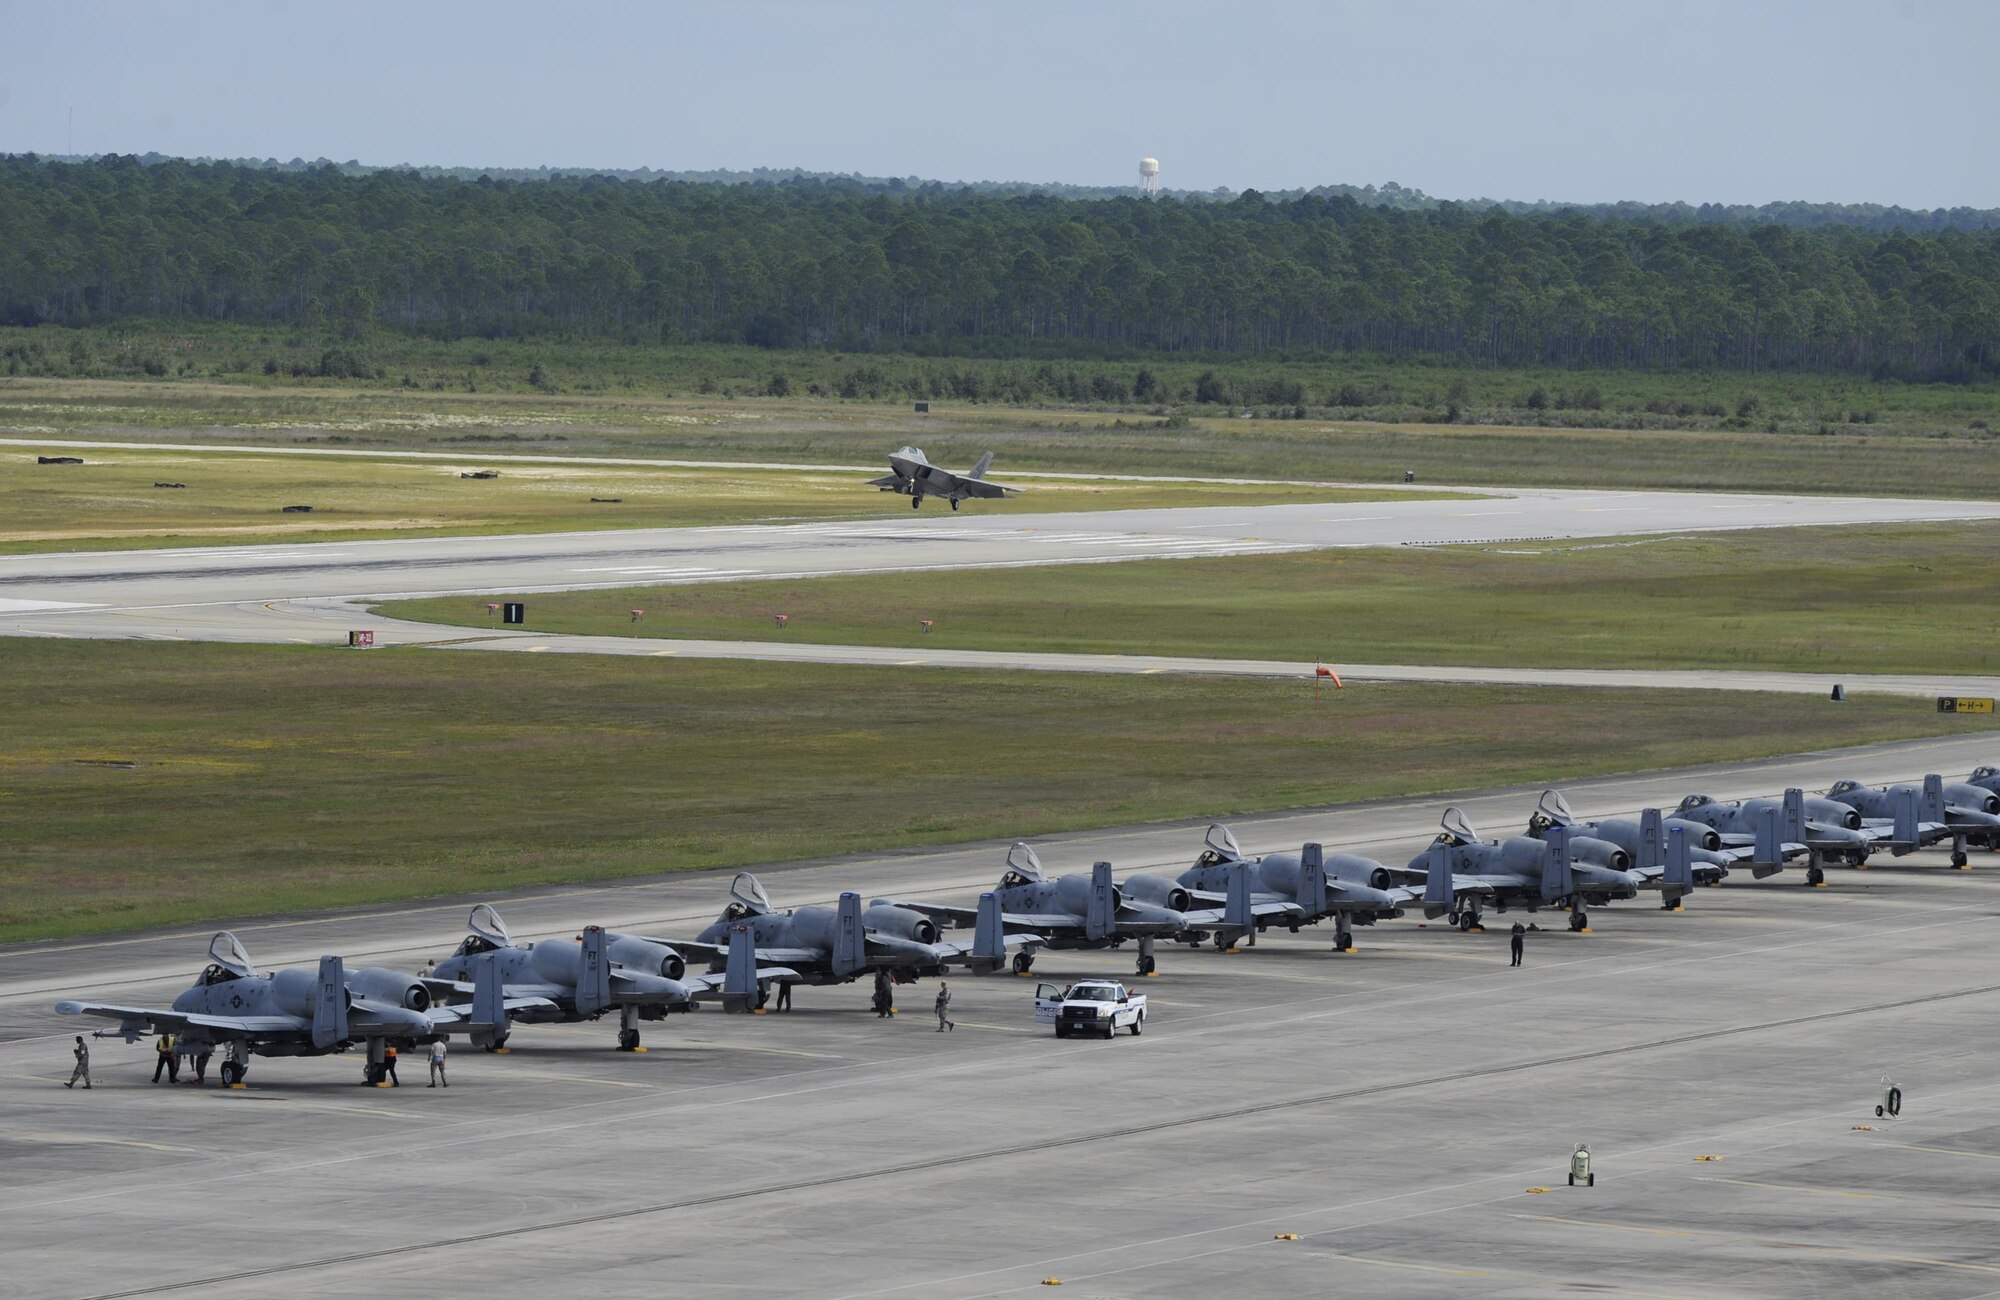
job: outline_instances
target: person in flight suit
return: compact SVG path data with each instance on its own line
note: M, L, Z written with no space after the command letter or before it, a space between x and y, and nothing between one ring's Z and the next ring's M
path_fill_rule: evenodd
M75 1039L73 1054L75 1063L71 1077L65 1084L65 1088L72 1088L80 1079L85 1089L90 1090L92 1086L90 1076L90 1057L88 1048L83 1037L79 1034Z
M1521 923L1517 922L1512 925L1510 936L1511 966L1518 967L1522 965L1525 930Z

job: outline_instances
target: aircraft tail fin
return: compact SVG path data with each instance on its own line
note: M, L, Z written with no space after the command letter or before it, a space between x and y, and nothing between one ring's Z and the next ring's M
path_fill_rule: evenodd
M349 997L345 979L343 958L336 956L323 956L319 963L314 998L311 1032L313 1045L319 1050L327 1050L349 1038L348 1010Z
M1899 856L1913 851L1919 846L1920 792L1908 786L1899 786L1892 791L1893 836L1891 848L1893 853Z
M1780 831L1782 816L1781 809L1767 806L1758 810L1753 826L1754 840L1752 867L1753 875L1760 878L1781 870L1783 865L1783 843Z
M1693 892L1692 854L1686 828L1677 825L1668 832L1664 853L1664 870L1661 881L1663 899L1668 902L1676 901ZM1657 818L1657 810L1648 810L1649 814Z
M1116 922L1116 893L1112 878L1112 864L1106 860L1093 863L1085 922L1086 937L1092 941L1108 938L1114 933Z
M1657 870L1668 866L1668 846L1664 833L1664 821L1661 811L1656 808L1648 808L1642 811L1639 827L1638 849L1636 866L1642 870ZM1681 834L1685 840L1685 830L1681 829Z
M498 952L489 952L475 959L473 965L472 1034L475 1044L482 1047L496 1046L504 1040L511 1031Z
M1308 842L1302 845L1299 902L1309 918L1317 919L1328 911L1328 892L1323 847L1318 842Z
M607 935L601 926L588 926L583 931L580 944L578 979L575 996L577 1010L580 1015L591 1016L610 1006L610 966Z
M1568 896L1574 892L1574 884L1570 851L1571 828L1563 825L1549 827L1546 840L1548 850L1543 860L1539 894L1545 902Z
M757 993L757 962L753 932L748 924L736 924L729 930L724 979L724 1007L726 1011L747 1011L755 1006Z
M1780 829L1785 841L1793 843L1805 843L1806 833L1803 790L1794 787L1785 789L1782 804L1784 820Z
M983 454L967 476L972 479L983 479L987 473L994 458L994 453L989 451Z
M1922 785L1922 800L1920 811L1920 820L1942 824L1947 823L1946 800L1942 775L1933 773L1925 776Z
M1224 927L1233 937L1250 934L1255 931L1255 919L1251 903L1250 864L1245 861L1229 864L1224 912Z
M834 938L831 964L835 974L844 977L860 971L866 964L864 933L861 915L861 902L859 894L849 891L839 895L836 909Z
M999 896L991 891L980 894L975 920L973 948L970 955L972 970L983 972L1003 969L1007 963L1004 928Z
M1443 845L1435 845L1426 852L1426 879L1424 899L1424 913L1427 919L1435 919L1452 910L1454 899L1451 853Z

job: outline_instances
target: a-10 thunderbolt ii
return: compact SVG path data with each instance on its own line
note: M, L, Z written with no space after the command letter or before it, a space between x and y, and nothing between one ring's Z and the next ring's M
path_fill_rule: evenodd
M420 1044L451 1034L478 1030L477 1012L504 1002L524 1014L544 1009L539 998L502 999L496 982L483 985L475 1006L438 1006L422 978L377 966L347 970L340 956L321 957L316 970L297 968L261 974L233 933L221 932L212 937L206 966L193 985L163 1009L79 1001L60 1001L57 1012L118 1020L116 1034L130 1042L154 1033L172 1034L188 1051L223 1048L222 1082L231 1085L243 1082L251 1056L315 1056L344 1051L357 1041L367 1044L369 1082L380 1080L387 1043Z
M1111 863L1097 861L1089 874L1075 873L1050 878L1031 845L1017 841L1008 852L1005 869L992 894L998 905L1000 921L1010 941L1026 935L1048 949L1095 949L1119 947L1130 939L1138 942L1137 973L1143 977L1155 973L1155 941L1187 934L1196 926L1186 912L1162 903L1130 897L1113 881ZM957 925L973 924L977 916L967 908L909 900L879 900ZM1033 964L1034 952L1025 950L1013 956L1012 967L1017 974L1026 974Z
M1899 857L1924 846L1950 840L1952 866L1962 869L1968 865L1967 845L1976 842L1990 848L2000 848L2000 794L1969 783L1945 783L1940 775L1930 774L1919 784L1904 783L1872 787L1853 780L1840 780L1828 789L1829 800L1848 805L1863 819L1865 829L1889 828L1891 850Z
M1424 912L1427 918L1443 917L1464 931L1483 929L1482 911L1489 899L1501 913L1516 905L1532 912L1544 906L1567 906L1571 931L1588 931L1587 905L1635 897L1642 882L1632 871L1577 860L1570 851L1572 833L1567 826L1551 827L1543 840L1522 835L1499 842L1482 840L1458 807L1446 808L1440 832L1427 849L1409 862L1409 870L1425 873Z
M432 972L433 990L462 997L473 992L472 983L487 964L496 965L506 995L544 999L548 1012L514 1017L529 1021L580 1022L616 1012L619 1018L618 1050L643 1051L640 1021L658 1021L673 1011L690 1009L695 999L723 991L723 974L688 974L683 954L662 941L612 932L596 926L586 927L575 940L545 939L526 944L516 942L494 907L484 903L474 906L468 919L468 937ZM505 1046L505 1023L474 1040L491 1051ZM793 969L765 967L755 973L762 980L798 978ZM441 981L453 982L451 987L439 989Z
M1025 961L1039 941L1036 937L1004 934L998 901L985 895L973 916L975 935L972 943L944 942L933 917L891 900L877 899L864 908L857 893L841 893L836 906L810 905L779 911L755 876L740 872L731 883L731 900L718 917L694 939L651 940L705 958L723 970L725 1005L740 1010L754 1000L759 1003L771 970L749 971L752 957L759 968L783 968L781 978L812 985L842 984L877 970L887 970L900 981L942 973L949 965L963 965L978 974L1004 968L1010 953Z
M889 456L891 474L870 481L870 486L912 497L912 508L919 508L927 495L947 499L955 512L961 501L970 498L997 499L1023 490L987 480L985 475L993 459L993 452L986 452L968 474L959 474L931 464L921 449L906 446Z
M1774 864L1802 855L1809 859L1805 884L1815 887L1824 883L1824 865L1831 861L1863 865L1874 848L1889 841L1887 830L1864 828L1860 814L1844 803L1806 795L1797 788L1787 788L1782 797L1724 801L1701 793L1685 796L1675 810L1675 817L1708 825L1720 834L1724 846L1755 846L1753 874L1761 878L1780 868ZM1778 843L1774 850L1770 841L1774 833Z
M1217 949L1230 948L1236 940L1277 924L1293 931L1331 917L1336 925L1334 951L1353 950L1352 928L1402 916L1403 905L1421 897L1421 889L1399 881L1416 877L1356 854L1325 854L1320 843L1306 843L1297 851L1276 852L1254 857L1245 854L1228 826L1215 822L1207 830L1201 855L1173 881L1150 875L1131 876L1120 886L1129 897L1186 912L1191 925L1211 928Z
M1658 809L1645 809L1638 820L1610 818L1591 821L1578 818L1559 791L1545 789L1528 821L1528 835L1543 840L1557 826L1570 829L1569 850L1573 860L1631 873L1643 885L1661 890L1663 910L1680 910L1680 901L1697 884L1714 886L1729 875L1729 864L1755 852L1751 848L1723 851L1718 833L1702 823L1663 817ZM1677 828L1682 832L1688 862L1684 878L1669 857L1670 833Z

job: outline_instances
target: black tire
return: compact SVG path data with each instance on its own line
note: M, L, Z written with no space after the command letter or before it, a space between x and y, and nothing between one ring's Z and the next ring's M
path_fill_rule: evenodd
M958 511L961 502L956 498L951 498L951 508L954 512Z
M920 508L922 497L919 495L913 495L912 508L916 509Z
M1967 866L1969 861L1967 853L1962 852L1953 852L1950 859L1951 865L1955 868L1963 868Z
M1156 958L1149 956L1141 956L1137 964L1137 973L1142 977L1151 975L1156 968Z
M1595 1183L1595 1177L1594 1172L1587 1176L1587 1186L1594 1187Z
M635 1029L621 1029L618 1036L618 1050L628 1052L634 1051L641 1043L641 1034Z
M1572 1187L1574 1186L1576 1181L1574 1174L1568 1175L1568 1185Z
M1055 1036L1059 1039L1065 1039L1069 1037L1068 1029L1065 1025L1058 1023L1055 1028Z
M498 1052L504 1048L508 1040L508 1036L503 1035L495 1039L489 1044L482 1049L489 1054Z
M1878 1105L1875 1108L1875 1116L1878 1118L1883 1118L1885 1114L1884 1106Z
M1143 1025L1144 1017L1142 1013L1140 1016L1136 1017L1130 1026L1129 1031L1132 1036L1140 1036L1143 1031Z
M220 1069L220 1076L222 1083L226 1086L233 1086L241 1080L241 1074L238 1065L232 1061L225 1061Z
M1808 887L1816 887L1824 883L1824 872L1822 868L1814 866L1808 869L1805 882Z
M1012 969L1017 974L1027 974L1031 969L1033 962L1033 955L1026 953L1020 953L1013 958Z
M1448 925L1454 928L1462 928L1461 921L1461 914L1455 910L1447 913L1446 917Z

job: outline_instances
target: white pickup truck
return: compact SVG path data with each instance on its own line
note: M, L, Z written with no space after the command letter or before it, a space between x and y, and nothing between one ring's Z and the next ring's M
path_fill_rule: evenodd
M1035 1010L1037 1023L1054 1024L1056 1037L1065 1038L1080 1034L1102 1034L1107 1040L1120 1028L1126 1028L1134 1037L1142 1033L1146 1016L1147 996L1130 994L1122 983L1095 979L1080 981L1066 989L1047 983L1039 984L1036 991Z

